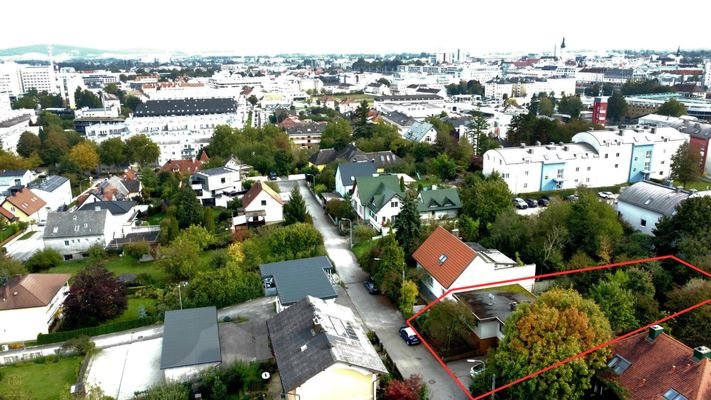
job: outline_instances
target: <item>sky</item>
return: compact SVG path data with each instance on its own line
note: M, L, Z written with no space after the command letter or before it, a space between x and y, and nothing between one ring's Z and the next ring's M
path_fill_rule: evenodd
M50 43L110 50L131 49L148 49L194 53L222 51L241 55L291 53L367 53L467 51L476 56L492 52L551 52L564 36L569 50L596 50L638 48L653 49L697 49L710 47L707 24L686 16L673 16L676 11L699 16L711 13L711 1L691 1L687 11L673 10L669 3L656 0L496 0L353 0L349 1L327 0L208 0L190 1L123 0L114 2L90 0L59 1L53 0L18 1L10 0L1 5L3 16L0 26L0 48Z

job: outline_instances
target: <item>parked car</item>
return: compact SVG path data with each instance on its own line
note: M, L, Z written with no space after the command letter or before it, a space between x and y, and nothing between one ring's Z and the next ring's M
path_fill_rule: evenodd
M474 360L469 362L473 362L473 365L470 369L470 376L473 378L480 374L480 373L484 372L485 368L485 362L480 360Z
M576 201L580 198L575 194L572 194L565 197L565 200L570 201Z
M407 326L402 326L399 330L400 335L407 344L408 346L420 344L420 340L415 333L413 329Z
M528 207L529 208L536 208L537 206L538 205L536 200L531 198L528 198L524 200Z
M377 294L379 293L379 289L376 284L372 279L369 279L363 282L364 286L369 293L372 294Z
M277 179L278 175L277 174L275 171L270 171L269 174L268 179L272 181L278 180Z
M527 204L523 199L519 198L514 198L513 201L514 206L518 209L524 209L528 208L528 205Z
M550 199L546 196L542 196L538 201L538 205L542 207L546 207L549 205L550 201Z
M601 191L603 192L598 192L598 196L604 199L614 198L614 194L611 192L607 191Z

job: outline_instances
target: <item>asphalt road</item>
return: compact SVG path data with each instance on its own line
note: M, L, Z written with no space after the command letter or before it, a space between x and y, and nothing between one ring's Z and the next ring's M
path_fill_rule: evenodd
M431 400L447 399L467 399L468 397L439 364L424 346L407 346L399 336L398 329L405 324L404 320L398 310L388 299L381 295L370 295L361 284L367 278L367 274L361 269L349 247L348 238L340 236L312 194L303 181L299 182L301 193L306 202L308 210L313 218L314 225L323 235L327 253L334 262L337 272L346 286L346 292L368 329L375 331L387 352L405 378L412 374L420 374L429 387ZM291 190L296 182L279 182L282 192Z

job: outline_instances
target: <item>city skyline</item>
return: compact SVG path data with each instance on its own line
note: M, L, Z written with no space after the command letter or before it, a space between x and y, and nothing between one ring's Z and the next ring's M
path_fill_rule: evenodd
M433 5L425 1L393 2L360 1L359 5L342 10L323 0L311 0L308 4L287 2L223 4L213 0L202 1L199 8L167 8L165 4L142 3L128 0L114 13L97 14L91 2L80 0L70 9L58 3L41 1L39 6L14 3L4 8L11 13L27 15L39 7L44 12L33 16L36 26L43 26L49 29L26 29L26 18L8 19L0 28L0 49L51 43L113 51L135 49L171 52L182 51L190 54L225 53L239 55L302 54L378 54L408 52L451 52L457 49L476 55L497 52L552 53L554 47L565 36L569 50L602 51L608 49L695 49L708 48L702 25L687 24L669 18L652 7L641 8L640 2L616 2L601 0L593 7L565 12L570 3L558 0L547 3L545 7L527 2L505 10L497 4L467 3L445 0ZM711 4L700 4L695 7L702 13L711 11ZM619 21L616 15L627 16L625 21ZM612 16L607 10L616 10Z

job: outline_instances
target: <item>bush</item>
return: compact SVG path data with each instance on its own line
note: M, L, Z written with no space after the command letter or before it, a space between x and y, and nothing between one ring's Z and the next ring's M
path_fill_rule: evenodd
M64 343L61 348L63 352L74 351L78 354L82 356L88 354L93 353L95 347L94 343L89 336L85 335L80 335L69 340Z
M143 241L140 242L130 243L123 245L123 250L125 255L134 259L138 260L149 252L149 246L147 242Z
M89 248L87 252L90 259L97 261L99 261L104 260L107 256L107 252L105 248L97 244L94 244Z
M354 243L358 243L371 240L376 234L374 229L367 225L357 225L353 230L353 239Z
M314 187L314 192L318 195L327 191L328 190L325 184L316 184Z
M25 262L25 266L29 272L34 273L43 271L59 266L63 262L63 258L56 250L50 249L38 250Z

